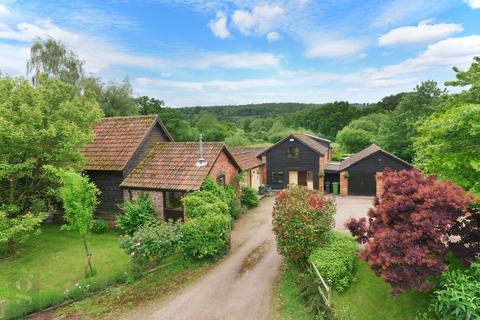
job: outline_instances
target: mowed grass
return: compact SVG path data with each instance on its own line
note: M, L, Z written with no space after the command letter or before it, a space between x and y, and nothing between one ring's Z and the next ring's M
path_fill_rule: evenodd
M37 310L54 303L62 302L64 291L78 283L92 283L92 287L101 287L103 283L107 284L131 268L128 256L118 247L119 237L118 233L111 231L104 234L93 234L89 239L89 246L92 253L92 263L97 272L95 276L85 280L84 276L85 264L85 253L82 241L77 233L60 230L60 226L43 226L41 235L32 237L25 243L18 245L16 256L0 259L0 300L6 301L7 313L12 314L22 313Z
M334 293L333 300L335 313L340 319L365 320L376 320L380 319L399 320L413 320L419 311L424 311L427 307L431 297L431 293L422 293L414 291L410 291L399 295L394 298L390 294L391 289L389 285L384 282L378 277L376 277L366 262L360 261L357 275L357 279L347 291L342 294Z

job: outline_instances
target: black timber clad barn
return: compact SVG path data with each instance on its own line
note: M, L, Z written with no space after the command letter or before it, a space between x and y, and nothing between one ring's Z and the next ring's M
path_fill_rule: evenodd
M266 156L266 170L267 184L273 189L281 189L285 188L290 184L296 184L306 186L312 185L314 189L319 189L319 174L321 170L320 165L320 159L330 155L330 142L324 139L304 134L292 134L266 150L260 156ZM295 178L295 182L291 181Z
M120 185L124 179L139 162L146 153L151 150L155 143L165 141L174 141L157 115L152 116L115 117L103 119L93 127L94 135L93 142L85 147L82 152L86 159L85 172L97 186L101 193L99 197L99 204L96 210L96 216L108 219L112 218L115 213L119 212L118 204L123 203L124 195Z
M375 145L371 145L365 149L341 162L339 168L339 172L348 171L348 195L366 195L368 196L376 194L376 173L382 171L387 168L398 171L412 168L412 165L401 159L383 150L379 147Z

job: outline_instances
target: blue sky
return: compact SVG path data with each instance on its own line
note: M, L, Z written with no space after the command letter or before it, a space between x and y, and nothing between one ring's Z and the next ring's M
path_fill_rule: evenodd
M170 107L268 102L325 102L337 100L348 100L352 102L374 102L387 95L410 89L423 80L433 79L442 84L453 77L452 66L467 67L475 55L480 55L480 0L392 0L388 1L370 0L297 0L263 1L249 0L199 1L193 0L123 1L0 1L0 69L4 74L24 76L31 43L36 37L52 37L65 43L85 61L87 71L108 80L118 81L128 75L136 95L148 95L163 99Z

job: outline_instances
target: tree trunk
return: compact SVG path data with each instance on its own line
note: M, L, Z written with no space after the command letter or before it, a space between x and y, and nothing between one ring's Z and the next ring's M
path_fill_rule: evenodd
M12 254L14 254L16 252L17 242L13 240L9 241L7 245L8 249L8 251Z
M87 241L86 237L82 237L85 250L86 254L87 262L85 269L87 275L87 268L90 274L94 273L93 272L93 269L91 263L91 258L92 254L89 252L88 248Z

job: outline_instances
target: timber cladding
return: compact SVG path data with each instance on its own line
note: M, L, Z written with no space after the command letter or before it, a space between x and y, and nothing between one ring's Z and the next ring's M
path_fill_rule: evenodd
M289 182L289 171L304 171L306 172L311 171L314 177L319 177L319 155L310 148L296 139L293 142L287 139L266 151L266 162L267 184L271 186L274 189L282 189L288 186ZM299 154L298 158L289 158L288 156L289 148L298 148ZM283 178L282 182L275 182L272 178L274 173L283 173ZM318 190L319 184L319 178L313 178L313 187Z

